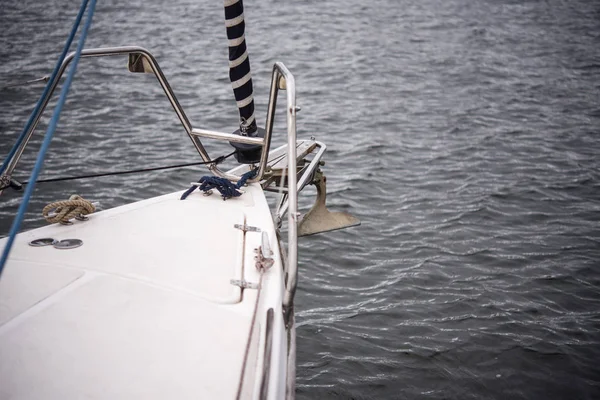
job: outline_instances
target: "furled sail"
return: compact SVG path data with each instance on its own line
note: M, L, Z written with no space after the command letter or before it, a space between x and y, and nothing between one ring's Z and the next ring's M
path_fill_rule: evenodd
M241 127L246 129L246 133L253 133L256 129L256 122L254 111L253 87L250 67L250 63L245 38L245 25L243 4L242 0L224 0L225 10L225 19L229 48L229 74L240 115L241 123Z
M264 136L264 130L257 127L254 109L253 86L250 67L250 63L245 38L245 28L243 0L224 0L225 22L229 48L229 74L240 117L240 129L233 133L245 136ZM260 158L261 146L231 143L236 149L236 159L242 163L256 163Z

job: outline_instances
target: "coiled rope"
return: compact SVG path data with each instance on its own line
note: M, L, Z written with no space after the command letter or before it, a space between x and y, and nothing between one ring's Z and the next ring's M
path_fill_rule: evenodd
M91 25L96 4L96 0L83 0L81 7L62 54L57 63L55 70L57 72L65 58L74 37L79 27L83 15L87 8L87 16L81 32L73 60L66 78L49 124L30 177L31 184L27 185L24 195L15 218L11 227L7 241L0 258L0 276L5 265L15 238L25 215L30 199L35 187L34 183L37 179L42 168L46 154L57 126L60 115L63 107L80 58L89 29ZM53 73L53 75L29 120L24 131L28 130L33 120L34 116L37 112L57 74ZM0 172L4 171L10 159L14 154L17 148L13 148L9 157L5 163L0 168ZM25 135L21 135L18 142L23 140Z
M42 209L42 214L48 223L54 223L69 224L71 219L75 218L79 219L83 219L82 217L95 211L95 206L89 201L84 199L78 195L73 195L67 200L54 202L47 205ZM54 210L54 214L50 212Z

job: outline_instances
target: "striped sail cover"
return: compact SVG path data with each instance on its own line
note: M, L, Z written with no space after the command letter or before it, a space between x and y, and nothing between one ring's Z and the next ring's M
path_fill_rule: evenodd
M229 48L229 74L241 120L240 131L243 134L253 134L256 130L256 121L254 111L253 86L250 69L250 64L245 39L245 26L242 0L224 0L225 14L225 19Z

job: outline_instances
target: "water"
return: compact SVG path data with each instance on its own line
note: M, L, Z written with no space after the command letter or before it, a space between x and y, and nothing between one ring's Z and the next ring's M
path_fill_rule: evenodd
M364 221L362 227L301 240L301 277L297 296L298 346L298 399L398 399L594 399L600 397L600 112L600 3L591 1L392 0L246 1L247 35L259 110L265 109L271 64L282 59L297 77L300 137L315 136L329 145L326 169L330 208L351 211ZM124 59L83 61L66 110L49 154L45 177L173 163L195 159L194 152L153 77L126 73ZM153 50L194 125L225 131L235 129L236 113L227 74L227 53L221 3L210 1L100 1L87 47L138 44ZM26 80L49 74L77 10L69 1L4 0L0 12L0 81ZM201 169L161 172L51 185L39 185L25 227L41 226L39 212L46 203L77 193L100 201L105 208L180 189L202 174ZM0 154L6 154L43 87L34 85L0 91ZM20 198L9 191L0 204L0 230L5 234ZM26 155L20 177L33 165L34 152ZM211 146L211 154L220 155L229 150L226 146Z

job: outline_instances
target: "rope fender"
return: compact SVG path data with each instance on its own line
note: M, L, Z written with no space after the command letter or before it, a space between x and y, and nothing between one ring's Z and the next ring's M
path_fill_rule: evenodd
M42 213L45 219L50 223L54 223L69 224L70 220L74 218L80 218L85 215L95 212L95 206L89 201L84 199L78 195L73 195L67 200L54 202L47 205L43 208ZM52 210L55 210L53 215L49 215Z

